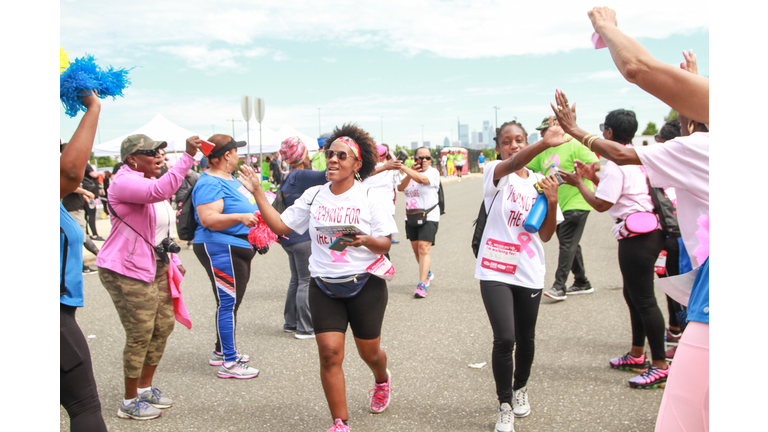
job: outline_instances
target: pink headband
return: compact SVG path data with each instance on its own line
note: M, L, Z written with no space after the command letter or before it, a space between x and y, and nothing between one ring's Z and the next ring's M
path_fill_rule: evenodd
M361 160L360 153L360 149L358 144L351 138L346 136L342 136L334 140L332 144L339 143L348 145L352 150L358 160Z

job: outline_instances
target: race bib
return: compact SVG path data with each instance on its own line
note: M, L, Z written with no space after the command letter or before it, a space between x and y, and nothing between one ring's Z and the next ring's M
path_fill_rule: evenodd
M481 262L481 267L499 272L511 274L515 274L521 249L521 246L518 244L503 242L489 238L484 246Z
M383 255L380 255L371 265L366 268L366 271L371 274L387 281L392 281L394 277L395 273L395 269L391 262Z
M242 195L246 197L251 204L255 204L255 197L243 186L239 186L238 190Z

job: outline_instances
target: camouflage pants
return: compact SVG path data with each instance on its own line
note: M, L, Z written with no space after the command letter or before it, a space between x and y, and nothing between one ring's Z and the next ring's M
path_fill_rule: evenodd
M123 354L124 375L128 378L139 378L144 365L155 366L159 364L164 351L167 339L173 330L175 322L174 309L167 276L168 265L161 261L156 261L157 267L155 280L149 283L128 277L104 268L99 268L100 281L110 294L126 334L126 343Z

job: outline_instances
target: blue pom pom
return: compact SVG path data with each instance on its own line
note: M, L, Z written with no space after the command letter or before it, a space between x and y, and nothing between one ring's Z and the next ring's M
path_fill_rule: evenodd
M123 96L123 91L130 83L128 76L129 69L115 69L111 66L105 71L95 64L93 56L87 54L83 57L75 59L66 71L60 75L60 99L65 108L65 113L70 117L75 117L79 111L88 111L81 103L82 91L98 90L98 97L102 99L110 96L114 99L118 96Z

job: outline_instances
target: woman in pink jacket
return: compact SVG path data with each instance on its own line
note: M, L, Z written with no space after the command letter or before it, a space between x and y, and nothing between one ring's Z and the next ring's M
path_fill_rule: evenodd
M158 408L169 408L173 402L152 385L153 376L162 356L167 338L173 330L175 317L168 275L169 265L177 266L182 275L186 272L176 254L178 247L171 239L171 227L175 214L168 201L184 180L185 175L194 163L193 157L200 146L200 139L196 136L186 140L186 151L172 169L158 179L163 161L159 151L167 146L166 142L153 140L145 135L138 134L127 137L121 144L121 160L124 164L114 177L110 187L109 201L112 229L97 258L100 280L111 296L126 333L126 345L123 352L123 361L125 381L125 399L119 404L118 417L145 420L159 417L161 413Z

